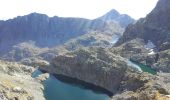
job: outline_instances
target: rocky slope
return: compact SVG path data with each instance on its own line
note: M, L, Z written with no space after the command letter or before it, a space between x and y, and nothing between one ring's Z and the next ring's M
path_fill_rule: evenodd
M113 52L121 54L124 57L133 59L137 61L138 62L151 66L158 71L170 72L169 67L170 61L169 53L170 45L170 26L169 28L170 13L169 15L170 7L169 8L170 1L168 0L159 0L156 6L146 17L139 20L134 24L128 26L123 34L123 35L116 44L116 46L113 51ZM138 42L135 42L137 39ZM168 54L167 55L167 56L164 55ZM138 40L140 40L140 43L139 41Z
M35 70L32 67L23 65L18 63L12 62L0 61L0 100L45 100L43 93L43 85L37 80L32 78L31 75L31 73Z
M136 38L138 39L134 39L123 44L117 47L110 48L110 51L117 55L119 55L123 57L127 58L133 61L141 63L145 65L151 66L155 63L158 62L159 58L160 59L159 53L153 49L151 48L147 48L147 46L143 39Z
M95 48L97 47L93 48L87 49L82 49L72 52L60 55L55 58L52 63L52 66L48 67L42 67L39 69L43 70L56 74L62 75L80 80L94 85L99 86L111 92L113 95L112 99L115 100L160 100L155 98L163 98L168 100L170 99L168 96L170 92L169 90L170 88L170 79L168 78L169 74L164 74L160 73L156 76L146 73L141 73L131 66L128 66L123 57L117 56L105 49L101 48Z
M72 51L76 50L80 48L97 47L108 47L112 46L112 43L109 42L112 41L112 37L114 34L106 32L92 31L80 36L69 40L63 44L51 48L49 47L40 47L36 45L36 42L32 41L31 40L26 42L22 42L13 46L12 46L11 50L7 53L3 54L3 56L1 56L1 60L2 59L13 61L22 61L26 59L30 59L34 58L47 60L48 61L52 60L55 56L61 53ZM121 30L117 30L114 32L123 32L122 28Z
M41 47L51 47L59 45L65 43L67 40L86 34L91 31L99 31L99 32L115 34L115 33L120 34L122 33L121 29L125 29L122 26L121 28L120 23L114 23L116 22L109 23L105 21L98 19L91 20L87 19L79 18L65 18L54 16L56 17L48 17L47 15L35 13L31 13L31 14L23 16L19 16L13 19L10 19L6 21L1 21L0 24L0 50L5 52L1 52L1 55L10 50L12 46L22 42L26 42L30 40L34 41L36 46ZM117 19L113 19L114 22Z
M11 61L22 61L26 59L29 60L33 58L41 59L50 61L53 58L60 53L70 51L77 49L81 47L98 46L107 47L105 46L110 46L109 42L110 42L112 36L116 34L117 35L121 36L123 32L125 27L122 27L121 24L124 23L128 24L132 22L133 21L126 21L126 19L133 19L129 17L123 18L124 20L120 22L116 19L108 19L112 21L113 22L105 21L99 18L92 20L80 18L65 18L54 16L56 17L48 17L47 15L35 13L31 13L31 14L23 16L19 16L13 19L10 19L6 21L1 21L0 24L0 58L3 59ZM118 17L122 16L121 14L117 15L113 11L108 14L115 15Z
M159 0L155 8L148 14L146 18L140 19L140 20L136 22L136 24L128 26L128 27L124 33L122 37L117 44L118 45L119 45L126 42L136 38L140 38L145 40L146 43L149 39L150 40L156 45L159 50L170 49L169 46L170 38L170 26L169 22L170 18L170 6L169 8L170 1L168 0ZM162 48L165 47L167 48Z
M123 77L127 70L128 70L127 65L121 57L113 55L112 53L108 52L101 48L91 48L90 50L84 49L82 49L72 52L57 56L53 61L52 64L54 66L48 67L41 67L42 70L47 70L47 71L52 73L59 74L82 80L86 82L94 84L94 85L102 87L112 92L113 93L115 93L119 87L121 81Z
M169 90L170 88L170 83L169 81L170 79L168 78L170 74L168 73L163 73L165 74L160 73L156 76L149 75L145 73L144 73L140 75L138 75L130 73L130 74L127 75L125 79L128 77L131 77L127 80L123 80L122 82L123 87L126 86L131 86L132 84L135 85L134 82L135 84L134 80L135 81L143 80L144 81L144 85L142 87L138 88L134 91L130 91L126 90L113 96L112 99L115 100L170 100Z

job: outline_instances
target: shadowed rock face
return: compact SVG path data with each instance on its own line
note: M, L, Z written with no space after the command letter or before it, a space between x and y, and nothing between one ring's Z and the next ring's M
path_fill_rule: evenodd
M31 14L24 16L19 16L13 19L10 19L6 21L0 21L0 49L5 50L9 48L15 44L26 41L31 40L36 42L36 46L37 45L41 47L49 47L58 45L63 43L72 38L74 38L78 36L80 36L90 31L98 31L102 32L106 31L111 33L115 28L122 28L119 24L121 23L109 23L105 21L98 19L92 20L80 18L65 18L54 16L56 17L48 17L47 15L35 13L31 13ZM114 21L118 19L113 19ZM120 33L122 32L118 32L116 33ZM126 20L122 21L125 22Z
M48 67L41 67L42 70L44 70L48 71L52 73L58 74L81 80L85 82L90 83L94 85L99 86L105 89L106 89L114 94L115 93L119 90L121 82L126 74L135 70L127 65L123 58L114 55L108 51L105 50L101 48L92 48L90 49L82 49L69 53L57 56L52 62L52 65L54 66ZM139 80L140 81L136 81L138 84L132 88L132 87L126 88L128 87L123 87L129 90L132 90L141 86L142 86L143 82Z
M133 59L138 62L151 66L153 68L158 71L170 72L169 68L170 60L169 54L170 46L170 22L169 24L170 16L170 1L168 0L159 0L156 6L146 17L139 20L134 24L128 26L123 34L123 35L116 44L115 46L116 47L112 49L117 55L118 51L120 55L124 57ZM145 47L148 43L148 41L151 41L152 44L154 44L154 48L150 49ZM143 40L140 42L135 42L135 40ZM129 44L133 44L133 46L129 46ZM138 50L138 51L135 50L139 49Z
M1 54L8 52L12 47L12 46L17 44L19 43L26 42L30 40L34 41L36 46L41 47L52 47L63 44L64 43L70 39L78 37L82 35L87 34L91 31L96 31L104 33L117 34L122 34L124 27L121 27L120 23L114 21L119 20L117 19L113 19L114 23L113 21L112 23L99 19L96 19L92 20L80 18L65 18L54 16L56 17L48 17L47 15L35 13L31 13L31 14L24 16L19 16L13 19L10 19L6 21L0 21L0 46ZM121 22L122 23L126 23L126 21L125 20ZM126 19L130 18L129 17L124 18Z
M117 19L109 19L113 21L111 22L106 21L98 18L93 20L86 19L80 18L65 18L54 16L56 17L48 17L47 15L35 13L31 13L31 14L23 16L19 16L13 19L11 19L4 21L0 21L0 55L2 59L10 60L15 61L20 61L25 58L38 57L43 58L46 60L50 60L55 57L54 56L58 54L58 52L69 51L84 47L95 46L109 47L110 45L109 40L110 42L111 38L114 34L118 35L122 35L123 31L124 31L124 27L121 26L122 23L127 23L125 19L132 19L128 17L123 19L120 24ZM123 15L117 15L113 12L110 12L111 15L115 15L114 14L118 17Z
M20 17L19 17L5 21L3 21L0 23L1 49L3 45L4 48L6 44L7 45L12 45L21 42L29 40L32 40L36 42L38 46L51 46L60 44L71 38L85 34L87 31L94 30L98 30L102 31L108 25L104 22L99 20L94 20L94 21L86 19L78 18L67 18L53 17L51 18L45 15L36 13L33 13L28 15Z
M150 74L144 73L139 73L135 71L132 67L127 65L124 59L119 56L116 56L112 53L105 49L101 48L91 48L89 49L82 49L72 52L57 56L52 62L52 66L48 67L41 67L40 69L56 74L63 75L72 78L80 80L103 88L109 91L114 95L112 98L114 100L138 100L140 97L140 100L156 100L158 99L154 99L156 94L162 95L158 97L161 98L165 98L168 100L170 98L165 96L170 93L169 89L170 87L169 78L165 78L165 77L170 75L168 74L161 75L161 73L160 73L156 76Z
M129 25L126 29L126 30L123 35L121 39L118 41L117 45L119 45L136 38L140 38L145 40L146 43L149 40L153 41L153 42L157 47L157 48L161 50L168 49L170 48L169 44L170 40L170 22L169 24L170 16L170 5L169 7L170 1L168 0L159 0L159 1L156 6L150 14L148 14L146 18L140 19L137 23L133 25ZM167 47L168 48L163 48L163 47Z

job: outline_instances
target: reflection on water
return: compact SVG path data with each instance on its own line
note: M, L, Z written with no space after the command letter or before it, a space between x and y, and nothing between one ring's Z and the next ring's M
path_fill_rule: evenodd
M142 72L142 69L140 68L141 67L131 61L129 60L128 59L127 63L130 67L131 66L141 72Z
M52 75L50 75L50 76L44 83L45 91L44 89L44 94L47 100L110 100L110 97L107 95L97 91L98 92L95 92L89 89L85 88L80 84L72 84L61 81L57 79ZM42 72L38 70L36 70L32 75L32 77L36 77L41 74L42 74Z
M129 61L136 65L140 67L140 68L143 72L147 72L152 74L155 75L157 74L157 72L149 66L144 65L134 61Z

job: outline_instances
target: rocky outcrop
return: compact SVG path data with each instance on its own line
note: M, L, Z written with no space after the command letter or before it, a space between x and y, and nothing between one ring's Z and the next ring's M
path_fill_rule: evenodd
M137 23L133 25L129 25L126 29L126 30L123 35L121 39L118 41L117 45L119 45L134 39L136 38L140 38L145 40L145 44L148 40L150 40L156 45L159 50L169 49L170 35L170 26L169 22L170 18L170 6L169 8L170 1L168 0L159 0L156 6L146 17L146 18L141 19L136 22Z
M39 82L31 77L31 73L35 70L32 67L23 65L18 63L12 62L0 61L0 100L45 100L43 92L43 85Z
M141 73L137 71L132 67L127 65L127 62L122 57L118 56L115 55L108 50L101 48L91 48L87 49L82 49L72 52L67 53L56 57L51 64L53 65L49 67L41 67L40 69L47 71L54 74L63 75L71 78L80 80L103 88L111 92L113 95L112 99L115 100L154 100L169 99L168 95L170 94L169 87L170 85L169 78L165 78L169 76L169 74L167 73L160 73L159 72L157 76L151 74L145 73Z
M116 56L112 53L102 48L92 48L88 49L82 49L69 53L57 56L53 61L51 67L41 67L40 69L48 71L48 72L62 75L80 80L84 81L85 82L90 83L94 85L99 86L103 88L108 90L114 94L115 93L119 90L120 86L120 84L125 75L126 74L135 71L135 69L133 69L133 67L128 66L124 59L119 56ZM139 81L139 84L133 87L135 88L132 89L133 88L129 88L129 90L133 90L133 89L142 86L143 81Z
M136 55L138 58L136 60L141 58L146 59L142 57L139 56L145 56L149 53L149 49L148 51L146 47L145 49L145 44L143 39L141 39L137 38L137 39L132 40L125 43L117 47L114 47L110 48L110 51L113 53L117 55L119 55L123 57L125 57L129 59Z
M153 64L153 68L160 71L166 72L170 72L170 49L166 50L165 50L158 53L158 58L157 62Z
M170 93L169 88L170 90L170 84L169 80L170 82L169 76L170 74L168 73L159 73L158 76L155 76L149 75L145 73L141 75L140 74L140 78L138 75L137 77L139 78L136 78L139 82L139 80L143 80L145 81L143 86L142 87L137 89L134 91L125 91L121 93L117 94L112 97L113 100L170 100L169 93ZM127 84L133 84L133 80L132 83L131 82L131 80L135 77L137 76L135 76L132 76L130 79L130 80L123 81L123 83L127 85Z
M146 65L153 66L151 67L158 71L169 72L169 66L170 62L168 54L168 52L170 48L170 26L169 28L170 13L169 15L170 7L169 8L170 1L168 0L159 0L156 6L146 17L139 20L133 25L129 25L126 29L123 35L115 45L115 49L114 47L112 50L116 55L117 53L124 57L129 58L135 61L143 64ZM147 46L149 45L153 47L152 48L148 48Z
M136 38L138 39L134 39L123 44L117 47L114 47L110 48L110 51L115 54L129 59L133 61L141 63L145 65L151 66L158 61L159 57L158 52L157 53L154 49L148 48L147 48L145 43L143 39Z
M42 74L35 78L41 82L43 82L49 78L49 73L46 73Z
M26 62L28 63L33 61L33 59L45 60L50 61L57 55L61 53L72 51L76 50L80 48L97 47L110 47L112 44L110 42L112 39L112 37L115 33L120 32L122 33L123 31L123 29L118 28L117 30L115 27L114 31L111 31L114 33L107 32L91 31L86 34L80 36L69 40L62 45L56 46L52 48L48 47L41 47L37 46L35 41L31 41L31 40L26 42L22 42L16 45L12 46L11 50L7 53L2 55L1 59L13 61L20 61L25 63Z
M73 39L70 39L68 42L64 43L65 44L59 47L62 48L68 51L72 51L77 50L81 48L97 47L102 47L106 48L111 46L113 45L109 42L112 41L112 37L116 34L112 34L105 32L107 33L103 33L98 31L93 31L89 32L89 33ZM117 30L117 32L120 31L118 32L123 32L123 30ZM116 33L115 31L114 33Z

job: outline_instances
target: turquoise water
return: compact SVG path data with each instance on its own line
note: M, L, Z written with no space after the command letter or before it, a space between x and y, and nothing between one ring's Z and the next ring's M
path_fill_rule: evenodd
M136 62L134 61L130 61L140 67L143 72L147 72L152 74L155 75L157 74L157 72L149 66L144 65Z
M45 91L44 89L44 94L46 98L46 100L110 100L109 96L105 94L101 93L100 92L88 89L85 89L82 85L78 84L72 84L64 82L61 81L57 79L52 75L50 75L50 76L44 83ZM32 75L32 77L36 77L41 74L42 74L42 72L38 70L36 70Z
M127 63L130 67L131 66L136 69L140 72L144 72L143 71L140 67L140 66L136 64L129 60L128 59Z

